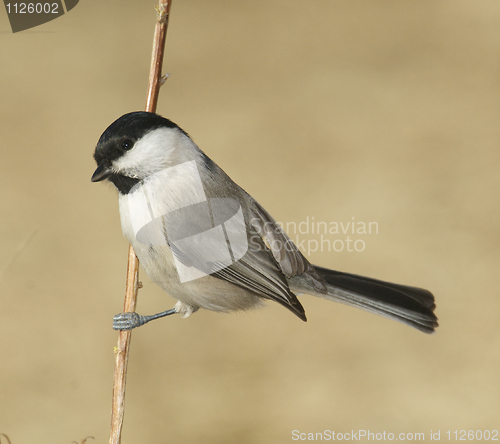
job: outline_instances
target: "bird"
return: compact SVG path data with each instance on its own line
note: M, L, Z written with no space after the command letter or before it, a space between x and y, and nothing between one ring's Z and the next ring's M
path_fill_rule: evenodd
M150 279L177 301L173 308L154 315L144 316L137 313L120 313L113 318L113 329L126 330L138 327L152 320L175 314L187 317L200 309L226 313L248 310L262 305L267 300L277 302L303 321L307 320L304 309L297 296L306 294L356 307L403 323L425 333L433 333L438 325L433 294L421 288L392 283L312 265L275 220L254 198L239 186L197 146L187 132L170 120L155 113L138 111L125 114L112 123L101 135L95 148L94 157L97 167L91 178L91 182L110 181L117 189L122 230Z

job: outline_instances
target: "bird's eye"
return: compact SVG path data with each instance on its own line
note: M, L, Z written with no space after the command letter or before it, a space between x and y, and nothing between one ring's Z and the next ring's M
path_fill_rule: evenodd
M126 151L127 151L133 148L134 145L132 141L128 139L125 139L121 144L121 148Z

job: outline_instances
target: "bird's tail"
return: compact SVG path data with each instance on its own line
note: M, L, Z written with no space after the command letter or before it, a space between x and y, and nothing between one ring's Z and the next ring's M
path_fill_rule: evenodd
M402 322L426 333L433 333L438 324L437 319L433 312L435 308L434 297L429 291L419 288L390 283L360 276L326 269L318 266L314 266L317 272L325 279L327 286L327 294L314 293L314 295L330 300L357 307L376 314Z

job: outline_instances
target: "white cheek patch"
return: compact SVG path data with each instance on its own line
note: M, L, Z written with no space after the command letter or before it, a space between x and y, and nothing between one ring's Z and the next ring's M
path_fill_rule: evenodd
M122 156L114 161L111 168L116 172L126 173L129 177L145 177L149 175L162 170L168 165L170 158L179 142L179 137L180 131L176 128L159 128L152 131L137 141L133 148Z

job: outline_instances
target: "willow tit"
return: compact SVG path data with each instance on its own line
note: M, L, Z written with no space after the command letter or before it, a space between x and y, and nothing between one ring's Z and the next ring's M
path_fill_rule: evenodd
M113 327L119 330L131 329L154 319L176 313L186 317L201 308L221 312L244 310L259 306L265 299L277 302L306 322L306 315L296 295L307 294L357 307L404 323L426 333L431 333L438 326L433 295L428 290L395 284L311 265L283 230L259 203L228 177L222 169L200 150L187 133L174 123L154 113L134 112L124 115L110 125L100 137L94 155L97 167L90 181L110 180L118 190L122 229L148 276L178 302L173 309L151 316L141 316L136 313L123 313L115 316Z

